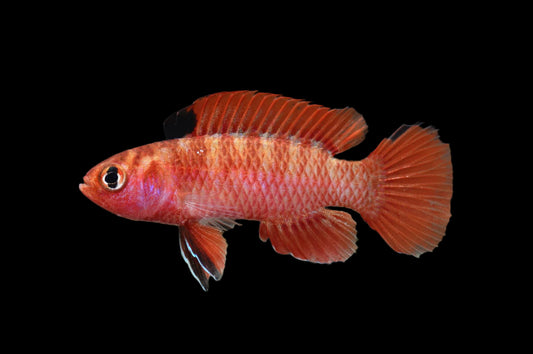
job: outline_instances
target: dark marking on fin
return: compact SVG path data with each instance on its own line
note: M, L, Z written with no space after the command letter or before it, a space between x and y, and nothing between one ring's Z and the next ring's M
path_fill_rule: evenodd
M173 114L166 118L163 124L164 128L165 137L168 139L172 139L181 138L193 132L196 126L197 120L196 114L194 112L191 107L186 107Z

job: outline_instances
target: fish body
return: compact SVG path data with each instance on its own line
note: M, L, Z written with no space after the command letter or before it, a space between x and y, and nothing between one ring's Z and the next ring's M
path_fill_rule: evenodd
M109 158L89 171L79 189L92 201L115 214L131 219L179 225L181 253L196 279L207 291L209 277L220 279L224 270L227 244L221 233L239 224L236 219L260 220L260 239L269 240L277 252L312 262L327 263L346 260L357 250L355 222L348 213L325 208L329 206L345 207L357 211L396 251L417 256L436 247L443 236L450 214L452 175L449 147L438 139L436 129L417 126L402 126L390 139L385 139L369 157L361 161L348 161L337 159L333 156L363 141L367 128L363 117L351 108L334 110L277 95L245 91L219 93L204 97L169 118L165 124L167 131L184 121L192 121L195 129L185 137L157 142L125 151Z

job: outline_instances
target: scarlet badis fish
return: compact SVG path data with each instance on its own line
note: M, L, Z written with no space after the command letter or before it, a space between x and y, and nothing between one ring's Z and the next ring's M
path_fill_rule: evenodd
M347 161L334 158L335 155L359 144L365 137L367 126L363 117L352 108L331 109L304 101L273 94L250 91L216 93L199 99L192 104L167 118L164 125L168 140L153 143L116 154L92 168L79 186L82 193L95 203L109 211L125 218L179 226L181 255L204 290L208 289L210 276L220 281L225 267L227 244L223 232L237 225L236 219L260 220L259 238L264 241L269 240L278 253L291 255L298 259L318 263L344 262L356 251L356 223L348 213L325 208L331 205L355 210L397 252L418 256L435 248L443 238L450 215L450 202L452 195L452 167L449 146L441 142L435 128L403 125L390 138L384 139L368 157L360 161ZM193 131L182 138L175 137L174 128L188 124Z

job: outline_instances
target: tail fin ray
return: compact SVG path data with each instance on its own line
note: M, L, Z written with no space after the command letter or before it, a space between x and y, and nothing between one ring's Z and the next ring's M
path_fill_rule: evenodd
M435 128L403 125L388 139L384 139L371 155L365 161L377 176L376 193L367 210L364 210L361 214L370 227L379 232L386 242L397 252L419 256L423 253L434 249L443 238L450 216L450 202L452 194L452 167L449 146L441 142Z

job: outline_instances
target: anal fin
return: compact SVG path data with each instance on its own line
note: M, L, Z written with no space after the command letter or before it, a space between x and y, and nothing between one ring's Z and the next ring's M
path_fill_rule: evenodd
M188 265L191 272L198 281L204 290L207 291L209 286L209 279L211 276L216 280L221 280L225 266L227 244L222 234L225 229L198 222L190 222L179 227L180 231L180 248L182 256Z
M356 250L356 223L348 213L334 210L322 209L297 218L262 221L260 227L260 237L262 241L270 240L274 249L281 254L290 254L298 259L318 263L329 263L347 260Z

